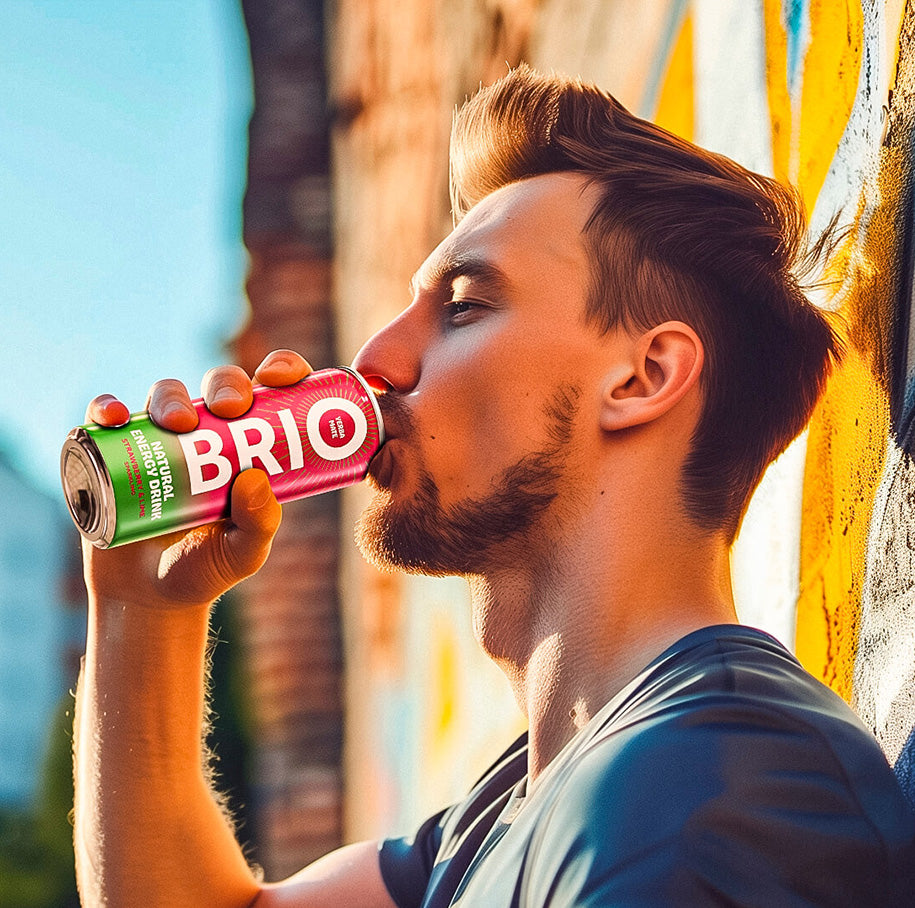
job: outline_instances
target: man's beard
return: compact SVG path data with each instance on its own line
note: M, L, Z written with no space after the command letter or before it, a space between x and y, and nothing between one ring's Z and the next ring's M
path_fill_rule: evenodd
M572 436L572 424L578 408L580 389L561 385L545 408L545 441L542 449L526 454L503 472L492 493L478 499L467 499L445 509L441 504L439 491L432 476L420 467L418 490L408 501L395 505L390 491L378 491L356 525L356 540L365 558L378 567L434 576L480 574L497 565L495 555L499 548L511 552L512 544L524 539L557 497ZM417 435L407 410L392 393L381 397L382 411L395 412L402 429L399 437L409 444Z

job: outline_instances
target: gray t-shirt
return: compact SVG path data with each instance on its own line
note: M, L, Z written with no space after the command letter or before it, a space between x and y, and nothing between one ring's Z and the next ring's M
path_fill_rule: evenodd
M693 632L658 657L600 711L529 787L526 775L526 738L518 739L461 802L429 819L411 838L385 840L380 849L381 874L400 908L529 908L571 906L843 906L915 906L915 817L877 743L840 698L810 676L778 642L758 630L722 625Z

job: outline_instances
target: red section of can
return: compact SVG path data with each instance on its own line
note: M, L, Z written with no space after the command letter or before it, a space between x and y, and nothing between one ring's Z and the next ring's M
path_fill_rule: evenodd
M135 414L125 426L110 430L92 424L72 431L62 453L62 480L72 516L83 534L99 547L118 545L205 523L227 516L232 479L242 470L253 467L266 471L277 498L283 502L354 484L365 477L371 459L385 439L376 397L360 376L348 369L327 369L313 373L295 385L279 388L254 387L254 405L241 418L226 420L212 415L201 400L193 402L199 414L199 426L189 433L173 434L153 424L146 414Z
M383 442L383 429L375 397L357 374L343 369L317 371L296 385L280 388L256 387L253 406L241 419L223 420L210 413L200 401L196 403L200 421L197 430L178 436L188 473L191 495L206 496L223 488L241 470L254 466L267 472L279 501L286 501L353 484L365 477L370 460Z

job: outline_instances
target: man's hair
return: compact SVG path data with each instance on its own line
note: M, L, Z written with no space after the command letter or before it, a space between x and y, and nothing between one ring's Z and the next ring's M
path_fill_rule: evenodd
M587 318L602 332L617 327L646 330L669 319L684 320L698 332L707 353L702 377L703 407L680 482L687 511L700 527L735 536L752 492L767 466L805 428L840 347L826 315L808 301L798 279L822 258L823 242L808 246L806 219L797 193L635 116L597 86L556 75L544 76L523 65L474 96L457 113L452 134L451 157L452 206L456 220L493 190L518 180L552 172L578 172L599 190L599 198L584 230L593 264Z

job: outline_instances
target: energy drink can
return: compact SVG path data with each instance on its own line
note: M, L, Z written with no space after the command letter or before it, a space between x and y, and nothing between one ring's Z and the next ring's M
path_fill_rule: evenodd
M193 403L200 417L197 429L179 434L157 427L145 413L133 414L124 427L107 428L91 424L70 431L61 453L61 480L71 516L82 534L98 548L111 547L211 522L228 516L231 480L242 470L253 466L264 470L279 501L283 502L355 484L365 477L370 460L384 441L384 429L376 397L360 375L343 368L316 371L295 385L278 388L254 387L254 404L242 417L226 420L211 414L200 399Z

